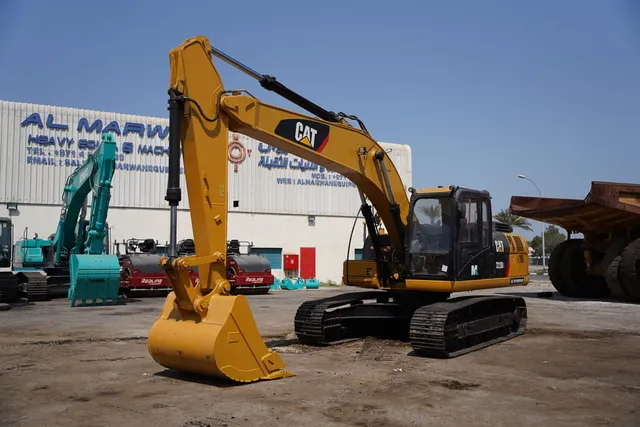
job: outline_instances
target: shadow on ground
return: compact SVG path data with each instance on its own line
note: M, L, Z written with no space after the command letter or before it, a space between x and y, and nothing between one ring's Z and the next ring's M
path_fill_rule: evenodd
M580 298L564 296L557 292L546 291L540 292L535 292L497 292L502 295L519 296L517 297L544 299L567 302L601 302L622 304L635 305L639 305L640 301L629 301L613 298Z

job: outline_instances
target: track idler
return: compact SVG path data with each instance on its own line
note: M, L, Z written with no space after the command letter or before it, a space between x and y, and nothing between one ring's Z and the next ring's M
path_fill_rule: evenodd
M148 338L148 351L157 363L169 369L210 376L245 383L261 380L272 380L296 375L286 370L284 363L278 354L268 349L259 333L247 300L245 296L212 295L208 301L208 306L202 315L194 310L184 310L178 307L175 292L171 292L167 297L161 314L151 328Z

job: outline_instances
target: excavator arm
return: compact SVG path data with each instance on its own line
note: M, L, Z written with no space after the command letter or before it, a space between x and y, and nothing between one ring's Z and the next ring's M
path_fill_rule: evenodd
M342 174L357 186L362 196L364 216L371 236L377 236L373 215L364 197L370 200L378 215L387 228L396 259L404 260L404 233L409 205L407 194L397 170L385 151L368 133L365 128L358 129L347 123L345 114L329 112L302 97L279 83L272 77L259 74L212 47L205 37L195 37L170 52L171 74L169 109L176 114L171 124L175 138L182 138L186 167L211 176L226 169L226 152L229 131L241 133ZM230 91L225 89L212 60L212 53L259 80L262 86L279 94L317 116L312 117L267 104L243 91ZM226 179L216 175L214 183L224 189L219 201L212 201L212 206L220 203L221 209L206 209L202 211L203 224L212 224L213 215L226 215ZM202 197L201 186L207 186L210 180L190 179L190 173L186 172L190 201L192 192L196 200ZM167 198L171 204L179 201L179 182L175 176L169 186ZM203 248L203 253L212 253L206 246L220 247L221 236L215 236L211 242L198 242ZM380 249L374 242L378 259L387 263L392 262ZM202 285L205 289L212 289L215 285L206 280ZM198 232L193 232L200 236L209 235L203 229ZM221 159L214 167L211 158ZM180 144L174 138L173 148Z
M170 116L169 173L166 197L171 210L169 256L160 262L171 280L174 291L168 296L162 313L149 333L149 351L156 361L165 367L230 378L236 381L281 378L290 375L278 355L266 348L260 337L244 296L230 296L230 286L226 278L228 169L227 152L230 131L242 133L342 174L358 187L362 201L362 211L375 247L381 272L387 281L404 266L404 237L409 201L400 176L384 150L365 130L350 125L346 120L349 116L329 112L298 95L269 76L259 74L213 48L206 37L195 37L170 51L169 112ZM274 91L319 117L308 116L267 104L242 90L226 90L212 59L212 53L259 80L263 87ZM177 257L177 207L182 199L179 176L181 152L184 159L184 167L196 252L195 256ZM388 230L393 249L391 254L384 252L376 241L377 233L376 222L367 198ZM196 266L199 270L199 283L191 283L187 268ZM185 340L185 333L195 336L207 330L211 339Z

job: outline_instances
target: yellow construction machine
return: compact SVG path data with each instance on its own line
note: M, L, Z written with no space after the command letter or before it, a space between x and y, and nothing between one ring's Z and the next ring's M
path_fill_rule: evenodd
M231 296L226 274L228 167L226 154L231 131L243 134L344 175L358 187L368 234L363 259L343 262L343 282L347 285L369 289L302 303L294 319L295 332L300 342L324 345L369 335L384 335L409 339L415 353L435 357L454 357L523 334L527 321L526 304L522 298L503 295L450 297L450 293L529 284L527 243L507 225L493 222L490 193L455 186L407 190L387 154L357 117L325 110L281 84L274 77L258 73L211 46L207 37L195 36L169 52L171 74L169 92L170 129L168 186L165 199L170 203L170 253L161 262L174 287L149 333L148 349L155 361L166 368L220 377L239 382L284 378L295 375L286 369L282 359L263 342L245 296ZM263 88L275 92L314 115L304 115L262 102L245 90L225 90L211 56L219 58L258 80ZM184 157L184 165L196 251L196 256L178 257L176 250L177 207L181 199L179 171L181 151ZM192 283L187 268L198 266L199 280Z

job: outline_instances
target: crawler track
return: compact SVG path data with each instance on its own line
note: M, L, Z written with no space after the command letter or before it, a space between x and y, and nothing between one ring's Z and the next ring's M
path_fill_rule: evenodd
M434 358L452 358L502 342L523 334L526 327L527 319L526 304L524 299L516 297L489 296L485 297L465 297L422 307L415 311L411 321L410 330L411 345L416 353L422 356Z
M331 345L368 336L375 336L410 341L413 349L417 355L438 358L451 358L507 340L522 334L526 327L527 313L523 298L495 296L463 297L441 302L443 296L436 294L429 299L415 298L395 298L385 291L372 291L351 293L305 302L298 309L294 322L296 335L301 343L312 345Z
M48 300L48 291L49 285L48 285L46 276L37 272L23 272L24 276L28 279L26 286L27 297L29 301L44 301Z
M16 276L9 272L0 272L0 303L6 303L18 301L20 300L20 289L19 280Z

